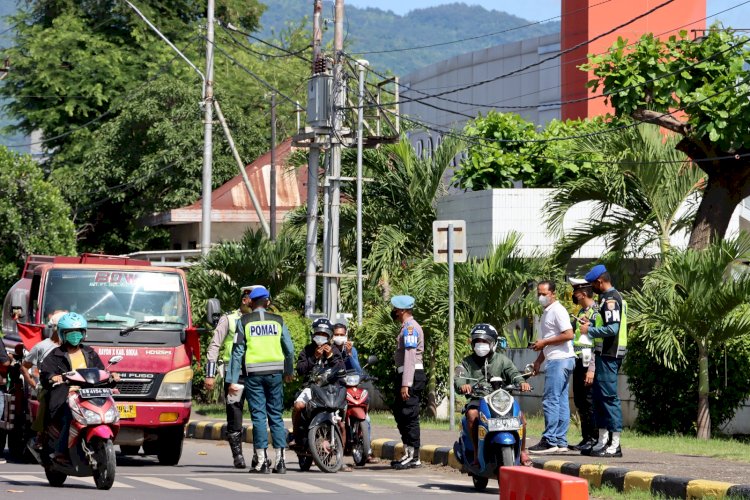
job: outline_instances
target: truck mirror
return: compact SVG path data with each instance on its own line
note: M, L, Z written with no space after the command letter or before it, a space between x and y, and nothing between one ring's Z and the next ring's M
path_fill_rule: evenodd
M25 310L24 305L28 299L28 292L25 290L17 289L13 291L11 297L11 311L14 317L18 319L25 317Z
M209 298L207 304L207 319L208 323L215 327L218 322L220 317L222 313L219 299L215 298Z
M184 328L180 330L180 342L183 344L185 344L187 340L187 333L185 329Z
M54 327L53 327L49 325L45 325L42 331L42 335L43 339L47 339L51 338L54 330Z

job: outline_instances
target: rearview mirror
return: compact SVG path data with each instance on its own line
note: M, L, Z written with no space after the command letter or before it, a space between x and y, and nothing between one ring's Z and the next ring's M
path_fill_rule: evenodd
M376 364L378 360L377 356L373 355L370 355L367 360L367 364L370 365Z
M114 356L109 360L109 364L112 365L116 364L122 361L125 358L121 355L116 355L118 356Z
M210 298L207 302L207 319L208 323L215 327L217 324L222 313L220 302L218 298Z
M463 365L458 365L454 370L454 376L457 378L465 378L469 375L466 369Z

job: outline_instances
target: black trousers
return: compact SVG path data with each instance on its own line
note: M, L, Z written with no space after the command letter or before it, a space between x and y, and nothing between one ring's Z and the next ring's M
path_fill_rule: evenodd
M594 422L594 412L592 386L585 386L585 377L589 367L584 367L580 358L576 358L573 374L573 399L578 412L581 424L581 430L583 439L587 440L591 439L594 440L598 439L598 431Z
M245 392L243 388L241 392L241 396L238 402L232 404L226 403L227 424L227 433L232 433L241 432L243 428L243 410L245 403ZM224 393L225 401L228 394L230 384L226 383L224 385ZM244 385L244 380L240 379L237 383Z
M426 384L426 378L424 370L416 370L414 376L413 384L409 391L409 397L405 402L401 396L401 388L402 378L401 374L397 374L395 378L395 395L393 409L394 417L404 445L420 448L420 423L419 419L420 409L420 400Z

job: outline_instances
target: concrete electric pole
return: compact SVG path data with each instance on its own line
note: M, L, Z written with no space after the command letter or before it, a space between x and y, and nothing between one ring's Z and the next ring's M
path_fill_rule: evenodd
M201 254L206 255L210 249L211 242L212 180L212 132L213 110L213 74L214 52L214 0L207 0L207 32L206 55L206 76L204 104L204 147L202 181L202 213L201 236Z

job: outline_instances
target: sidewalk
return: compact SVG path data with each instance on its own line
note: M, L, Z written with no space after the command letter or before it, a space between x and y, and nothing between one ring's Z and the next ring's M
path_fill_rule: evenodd
M750 498L750 464L698 456L663 453L628 448L624 442L623 458L606 459L586 457L574 452L554 455L533 456L535 467L585 478L595 485L607 484L619 490L635 488L678 498L722 497L729 494L734 498ZM453 457L452 448L458 432L424 429L421 433L422 446L421 455L423 462L461 468ZM372 430L373 450L377 458L390 460L401 455L402 446L397 428L373 425ZM225 421L217 419L192 420L186 431L187 438L225 440ZM245 420L243 440L248 443L253 442L250 421ZM535 444L539 437L529 436L528 446Z

